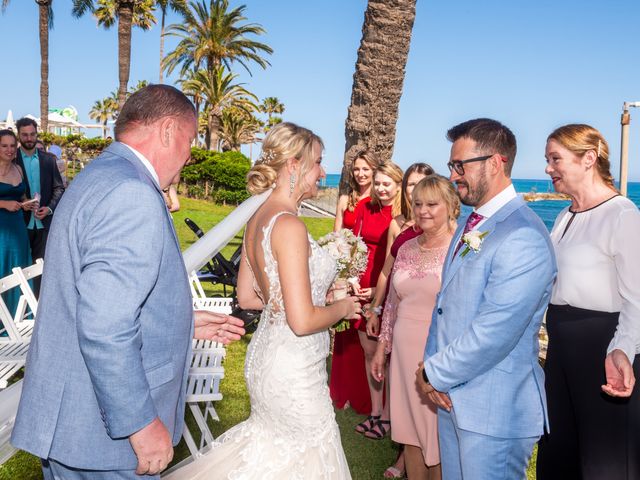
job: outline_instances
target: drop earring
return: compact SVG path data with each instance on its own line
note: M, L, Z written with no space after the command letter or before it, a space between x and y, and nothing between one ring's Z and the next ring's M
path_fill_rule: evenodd
M289 196L291 197L295 188L295 182L296 178L295 173L292 173L290 176L289 188L290 190Z

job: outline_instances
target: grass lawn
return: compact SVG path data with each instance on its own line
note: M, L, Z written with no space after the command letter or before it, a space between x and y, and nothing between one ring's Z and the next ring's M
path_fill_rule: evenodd
M354 426L364 418L347 409L335 413L341 432L342 442L354 480L365 480L381 478L384 470L395 458L397 450L388 437L380 441L369 440L353 431ZM217 436L248 417L250 406L243 375L244 358L250 337L248 336L228 347L225 363L225 378L220 385L224 398L214 405L221 421L211 423L212 432ZM186 248L195 242L196 238L184 222L184 218L189 217L206 232L231 212L233 208L215 205L204 201L181 198L181 210L174 214L174 221L182 249ZM0 480L29 480L42 478L39 460L24 452L19 452L0 468ZM333 219L304 218L305 223L315 239L331 230L333 223ZM240 233L222 252L228 259L241 243ZM181 442L175 450L175 462L187 457L188 453L185 443ZM527 476L529 480L535 480L535 456ZM222 293L215 288L212 293ZM188 415L187 420L191 421Z

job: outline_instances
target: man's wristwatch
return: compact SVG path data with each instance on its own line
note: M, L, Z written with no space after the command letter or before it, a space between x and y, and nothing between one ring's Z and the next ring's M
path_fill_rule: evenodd
M425 383L430 384L430 382L426 373L425 369L423 367L422 372L422 377Z

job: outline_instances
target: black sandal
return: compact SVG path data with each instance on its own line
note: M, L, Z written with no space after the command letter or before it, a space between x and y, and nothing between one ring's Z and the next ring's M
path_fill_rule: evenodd
M375 427L376 423L381 417L380 415L376 416L370 415L362 422L355 426L355 430L357 433L364 434L370 430Z
M391 430L390 425L390 420L382 420L378 419L373 426L364 433L364 437L375 440L380 440L386 436ZM385 427L384 424L389 425L389 427Z

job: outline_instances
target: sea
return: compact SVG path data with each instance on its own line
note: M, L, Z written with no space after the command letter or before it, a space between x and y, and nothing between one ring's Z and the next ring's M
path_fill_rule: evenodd
M530 202L529 205L535 213L539 215L549 230L552 228L556 218L562 209L569 205L570 201L556 200L542 200L540 201ZM518 193L527 193L531 192L542 193L554 192L552 182L548 179L513 179L513 183ZM640 182L628 182L628 196L640 209ZM322 187L331 188L337 188L339 184L340 174L328 174L322 183ZM471 211L470 207L463 206L460 218L465 219Z

